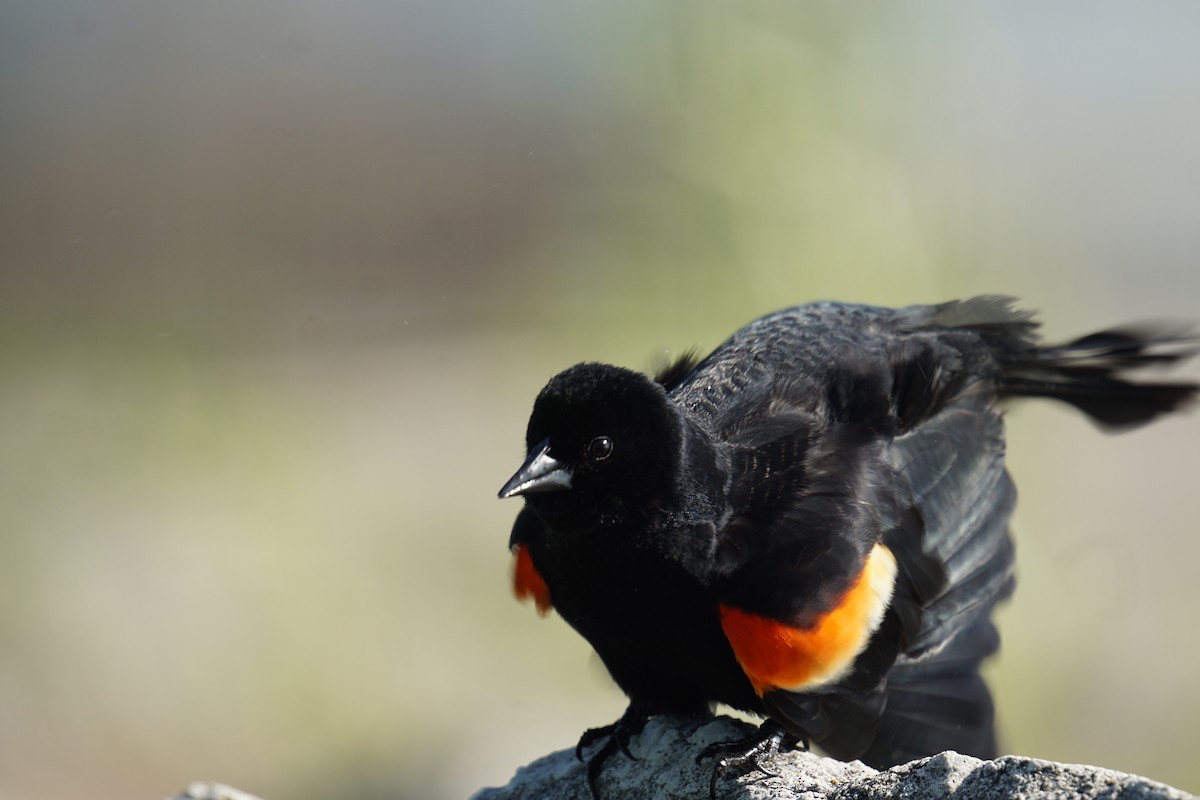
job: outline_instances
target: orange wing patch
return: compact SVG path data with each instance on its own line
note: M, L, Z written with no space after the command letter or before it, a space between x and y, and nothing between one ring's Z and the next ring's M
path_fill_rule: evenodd
M545 616L552 607L551 595L548 586L536 568L526 546L520 543L514 550L513 593L521 601L532 599L539 614Z
M759 695L775 689L799 691L830 683L845 675L880 623L891 597L897 569L894 555L884 546L878 543L871 552L857 581L843 596L837 606L823 616L810 628L796 628L770 618L721 604L719 608L721 625L744 672Z

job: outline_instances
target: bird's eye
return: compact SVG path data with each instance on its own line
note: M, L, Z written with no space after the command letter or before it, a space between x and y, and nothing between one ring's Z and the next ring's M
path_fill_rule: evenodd
M587 453L590 458L595 461L602 461L608 458L612 454L613 448L613 442L608 436L600 436L592 440L587 447Z

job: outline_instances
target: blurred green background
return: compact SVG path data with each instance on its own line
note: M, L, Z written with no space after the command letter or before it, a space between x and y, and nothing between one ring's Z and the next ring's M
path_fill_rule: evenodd
M507 534L518 507L494 496L519 461L531 398L553 372L586 358L648 368L667 353L713 346L753 316L820 297L898 305L1001 291L1043 311L1051 338L1131 319L1200 317L1200 5L1190 2L1004 2L920 4L384 0L47 0L0 5L0 798L159 798L198 778L219 779L274 799L461 797L618 715L624 703L580 638L508 597ZM1007 749L1027 755L1102 764L1200 790L1197 477L1200 473L1200 420L1183 417L1121 439L1103 437L1067 410L1035 403L1010 413L1010 456L1023 497L1015 521L1022 585L999 619L1006 645L990 668Z

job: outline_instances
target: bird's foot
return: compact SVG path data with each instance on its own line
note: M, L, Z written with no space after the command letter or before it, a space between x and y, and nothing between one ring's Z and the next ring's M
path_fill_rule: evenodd
M598 779L604 765L610 757L619 751L631 760L638 760L629 749L630 738L641 732L649 720L649 715L631 705L622 716L612 724L588 730L583 733L578 742L575 751L576 758L582 762L584 758L584 750L599 742L604 742L587 760L587 782L593 798L599 800Z
M710 800L716 800L718 779L730 773L745 774L756 770L771 778L780 776L763 765L763 760L796 747L808 750L807 743L787 733L778 723L768 719L751 736L728 742L718 742L705 747L696 757L697 765L707 758L716 758L710 780L709 791Z

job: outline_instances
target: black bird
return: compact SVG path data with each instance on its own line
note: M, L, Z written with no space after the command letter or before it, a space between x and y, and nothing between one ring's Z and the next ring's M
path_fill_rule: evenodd
M978 297L970 300L896 309L826 302L787 309L749 323L702 361L690 353L652 379L636 371L595 363L578 364L553 377L536 399L527 430L528 458L499 494L526 498L512 530L516 593L546 612L552 607L592 645L630 703L617 723L584 733L576 754L598 744L587 769L593 794L603 765L655 714L708 714L717 702L767 718L755 737L707 749L700 757L721 755L713 779L728 769L756 767L763 752L814 743L833 756L882 768L949 749L983 758L996 756L992 701L978 667L999 646L990 611L1013 590L1013 545L1007 530L1016 492L1004 465L1005 441L998 399L1022 396L1051 397L1074 405L1105 429L1132 428L1175 410L1197 396L1194 383L1131 383L1124 371L1177 361L1196 352L1196 339L1153 328L1111 329L1058 346L1039 345L1032 315L1016 310L1009 298Z

